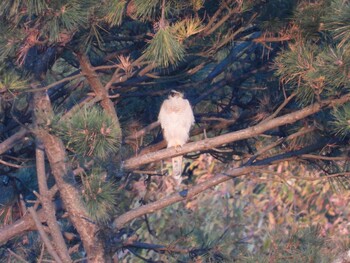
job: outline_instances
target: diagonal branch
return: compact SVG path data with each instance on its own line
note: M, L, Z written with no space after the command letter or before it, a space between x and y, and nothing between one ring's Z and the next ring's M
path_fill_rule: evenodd
M50 192L47 183L47 179L45 169L45 158L44 149L43 145L41 141L37 139L36 142L36 168L37 172L38 182L40 193L40 197L41 204L43 208L47 217L47 223L50 230L51 235L58 253L63 262L72 262L68 252L68 250L64 240L55 215L55 207L51 199Z
M28 132L28 130L24 128L21 128L21 129L10 137L5 140L4 141L0 143L0 154L2 154L13 147L15 145L21 141L25 136Z
M118 229L122 228L124 225L134 219L146 214L153 213L156 211L175 203L191 198L209 188L231 179L234 177L239 176L250 173L258 168L257 166L250 166L246 167L241 167L227 172L227 174L221 174L214 177L189 189L190 190L185 190L179 193L177 192L159 200L140 207L136 208L125 213L118 217L114 221L114 226Z
M92 66L88 58L85 54L79 54L77 55L81 68L82 72L85 76L92 90L93 90L97 97L101 98L101 105L104 110L111 116L116 123L118 127L120 127L119 120L119 119L116 113L113 102L109 99L108 91L105 89L98 76L96 72L94 71Z
M10 225L7 225L0 228L0 244L3 244L9 240L30 230L34 230L35 228L35 223L33 219L30 215L31 214L27 213L20 219L16 221ZM41 210L37 211L37 215L41 223L46 221L46 216L45 212L41 209Z
M217 175L186 190L179 192L174 193L164 198L154 202L134 209L129 211L118 217L114 221L114 226L119 229L132 220L144 215L149 214L168 206L178 202L187 200L212 187L236 177L248 174L254 171L256 171L268 166L288 160L292 160L298 155L308 153L316 150L321 149L329 142L325 140L312 145L300 150L292 151L287 153L281 154L261 160L257 161L253 164L231 169L222 174Z
M35 229L35 224L32 217L27 213L24 213L24 214L21 219L20 219L16 221L10 225L2 226L0 229L0 244L1 244L8 241L9 240L26 232ZM37 210L36 212L41 222L47 222L47 217L45 211L42 209ZM57 185L55 185L49 189L49 198L52 199L56 194L58 190L58 189ZM79 173L80 168L79 168L75 170L72 172L75 174ZM39 202L34 205L35 210L38 206Z
M55 262L62 263L62 261L54 249L52 244L43 227L33 207L30 207L28 210L30 213L35 223L39 233L49 253L55 260Z
M249 138L259 135L271 129L284 125L294 123L320 111L321 109L339 104L340 105L350 101L350 93L338 99L319 101L321 102L316 103L297 111L290 113L256 125L248 128L207 139L186 144L179 150L173 147L147 154L134 157L124 161L123 168L127 170L132 170L142 165L168 158L189 153L191 152L207 150L229 143Z

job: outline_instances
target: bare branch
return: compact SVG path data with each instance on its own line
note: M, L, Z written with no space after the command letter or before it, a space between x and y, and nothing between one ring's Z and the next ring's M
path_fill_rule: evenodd
M29 92L44 91L54 87L60 84L67 82L67 83L72 80L76 79L80 77L83 77L83 74L80 73L78 74L64 78L60 80L50 84L44 87L36 88L37 87L32 87L28 89L19 90L22 91Z
M31 167L29 166L25 166L9 163L11 162L7 162L5 161L0 159L0 164L1 164L11 167L21 169L19 168Z
M37 143L36 150L36 166L38 181L39 188L41 197L40 200L47 217L47 223L56 248L59 255L63 262L71 262L71 259L69 255L67 247L63 238L63 236L59 227L57 221L55 214L55 207L51 199L51 198L47 183L47 179L45 169L45 164L44 147L41 141L37 139L36 145Z
M197 151L208 150L218 146L237 141L253 137L271 129L284 125L293 123L317 112L323 108L339 104L340 105L350 100L350 95L346 95L338 99L322 101L309 106L302 109L256 125L245 129L229 133L212 138L186 144L179 150L172 147L152 153L150 153L131 158L125 161L123 165L124 169L131 170L145 164L180 155L183 155L188 153Z
M231 169L222 174L217 175L211 178L188 189L178 192L159 200L154 202L134 209L125 213L114 220L114 226L119 229L125 225L128 222L143 215L151 213L161 209L177 202L187 200L211 187L212 187L229 180L235 177L241 176L257 170L260 170L264 167L284 161L289 160L295 159L298 155L314 151L317 149L323 148L326 143L328 142L325 141L309 146L302 149L281 154L258 161L253 164Z
M277 109L274 113L267 118L262 121L263 122L270 120L276 117L283 108L296 96L296 93L295 92L293 93L287 98L285 100Z
M146 214L152 213L163 208L180 201L187 200L204 191L209 188L231 179L234 177L241 176L245 174L249 173L259 168L261 168L257 166L249 166L233 169L226 172L228 173L218 175L187 190L181 192L177 192L166 197L160 200L154 202L134 209L129 211L118 217L114 221L114 226L118 229L122 228L126 223L134 219Z
M13 250L7 249L8 252L18 260L21 262L28 263L30 263L24 259L12 251Z
M10 137L8 138L4 141L0 143L0 154L2 154L13 147L15 145L21 141L25 136L28 132L28 130L24 128L21 128L19 131Z
M251 156L247 163L251 163L256 160L256 159L258 156L263 154L272 149L278 145L288 140L291 140L304 135L315 130L315 128L313 127L309 127L311 128L304 129L292 134L285 138L280 138L278 139L274 142L268 145L263 148L258 150L253 156Z
M346 156L337 156L339 157L331 156L316 155L310 154L304 154L298 157L301 157L299 158L308 159L324 160L333 161L345 161L350 160L350 157Z
M28 210L30 213L34 221L40 235L47 249L50 254L55 260L56 262L61 263L62 263L62 260L61 260L56 252L53 247L37 215L32 206Z
M125 138L125 140L133 140L141 137L142 136L143 136L160 125L158 121L152 123L151 124L144 128L132 134Z
M239 8L235 8L233 9L229 9L229 12L224 16L214 25L209 29L209 28L206 29L203 34L205 36L207 36L211 34L215 31L230 18L232 17L234 13L239 13ZM211 21L213 21L212 19ZM212 23L211 24L212 26Z
M2 244L14 237L24 233L26 231L35 229L35 224L32 218L31 218L29 214L26 214L20 219L16 221L10 225L5 226L1 228L0 229L0 244ZM37 212L39 219L42 223L46 221L46 216L43 210L41 210Z

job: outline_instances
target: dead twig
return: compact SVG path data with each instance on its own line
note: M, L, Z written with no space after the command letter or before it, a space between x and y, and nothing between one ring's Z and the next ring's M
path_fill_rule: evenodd
M17 259L21 261L21 262L30 263L24 259L20 256L18 255L10 249L8 247L7 251L13 256Z
M55 260L55 261L59 263L63 263L54 249L53 245L52 245L50 240L43 227L33 207L29 207L28 210L32 217L34 221L38 231L49 253Z

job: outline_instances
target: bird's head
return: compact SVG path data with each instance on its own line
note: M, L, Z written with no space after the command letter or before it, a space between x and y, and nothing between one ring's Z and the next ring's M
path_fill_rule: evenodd
M179 92L175 90L171 90L170 95L169 93L169 98L183 98L183 93Z

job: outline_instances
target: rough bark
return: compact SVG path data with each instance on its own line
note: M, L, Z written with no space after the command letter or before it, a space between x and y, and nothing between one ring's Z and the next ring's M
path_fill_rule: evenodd
M10 225L5 226L1 228L0 229L0 244L2 244L15 237L21 235L30 230L34 230L35 228L35 223L29 213L27 213L20 219L16 221ZM40 222L45 222L46 220L46 216L44 210L41 210L37 212Z
M109 97L108 92L104 87L90 63L89 59L88 58L85 54L78 54L77 58L78 57L80 65L82 72L86 78L90 86L96 95L98 97L101 99L100 103L103 109L112 117L116 124L119 130L120 130L120 126L119 119L116 113L113 102L111 101Z
M54 204L52 201L47 183L47 179L45 169L45 157L43 144L38 139L36 143L37 144L36 149L36 166L40 196L40 201L44 211L47 217L47 223L50 230L50 234L52 238L54 243L54 247L60 258L62 262L72 262L72 261L69 255L68 250L66 245L55 215L56 211ZM35 224L38 225L38 223Z
M96 233L98 230L96 225L85 219L89 217L80 199L81 194L74 183L73 172L67 160L64 146L60 139L47 132L46 127L38 127L35 132L35 134L39 140L43 143L50 165L52 172L62 200L69 215L71 221L81 237L89 262L105 262L103 245L97 237ZM36 98L34 108L38 117L38 115L44 116L52 110L48 96L40 91ZM41 123L43 125L49 121L44 119Z
M10 137L5 140L4 141L0 143L0 154L2 154L13 147L13 146L21 141L25 136L28 132L28 130L24 128L21 128L21 129Z

